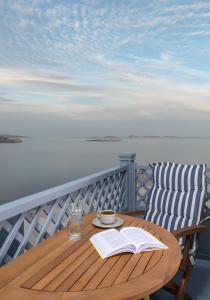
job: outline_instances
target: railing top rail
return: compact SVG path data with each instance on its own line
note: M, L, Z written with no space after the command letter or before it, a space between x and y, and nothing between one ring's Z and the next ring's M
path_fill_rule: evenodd
M92 183L103 179L109 176L125 171L127 168L127 166L120 166L113 168L100 172L78 179L65 184L60 185L32 195L24 197L14 201L1 205L0 206L0 221L13 217L19 214L39 206L45 203L47 203L55 199L63 196L69 193L71 193L88 185Z
M151 168L151 166L147 165L137 165L135 166L137 170L142 169L146 170L150 170ZM207 167L206 170L207 173L210 173L210 167Z

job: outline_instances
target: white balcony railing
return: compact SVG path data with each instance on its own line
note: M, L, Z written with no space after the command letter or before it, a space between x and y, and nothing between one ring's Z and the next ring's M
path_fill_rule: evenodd
M47 190L0 206L0 264L4 264L33 247L59 230L67 226L70 220L70 204L75 203L82 202L83 206L83 214L93 211L104 209L113 209L117 211L144 209L148 193L153 184L152 179L152 169L148 166L138 166L135 162L135 154L131 153L119 154L120 166L58 186ZM209 194L208 192L205 204L205 213L210 214L210 207Z
M70 204L75 203L82 202L83 206L83 215L91 211L101 209L109 209L122 210L126 209L125 202L126 189L125 187L127 171L127 167L123 166L102 172L41 192L0 206L0 263L6 263L26 251L35 246L43 240L52 235L57 231L67 226L70 218Z

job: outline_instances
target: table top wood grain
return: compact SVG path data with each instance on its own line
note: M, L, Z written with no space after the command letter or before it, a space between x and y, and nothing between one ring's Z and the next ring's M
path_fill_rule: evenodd
M68 239L68 230L66 229L56 234L8 264L0 268L0 300L49 300L71 300L98 299L102 300L109 299L139 299L151 294L167 283L177 272L181 259L179 246L177 241L172 234L158 226L146 221L129 216L119 215L126 222L121 226L135 226L144 228L150 232L168 246L169 249L135 254L126 253L117 255L106 259L101 259L89 239L94 234L102 229L93 226L91 222L96 214L90 213L84 217L84 231L82 240L74 242Z

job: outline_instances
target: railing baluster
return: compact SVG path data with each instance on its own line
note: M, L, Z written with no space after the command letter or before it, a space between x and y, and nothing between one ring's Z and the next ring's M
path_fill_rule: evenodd
M24 218L26 214L27 213L22 213L24 214L20 215L18 219L12 228L12 229L8 235L2 247L1 246L0 255L0 264L1 264L3 259L10 247L19 229L23 222Z
M107 198L108 194L111 184L111 180L110 180L107 187L106 188L106 192L105 193L103 202L101 206L101 210L103 210L105 206L105 204L108 198L108 196Z
M125 197L125 188L124 190L125 184L125 178L124 176L121 184L120 193L116 204L114 210L117 211L118 210L119 202L120 204L120 199L121 199L124 197L122 196L123 192Z
M58 229L61 223L62 218L63 220L63 215L64 215L66 210L69 205L70 207L70 199L68 196L68 198L65 202L57 218L57 220L55 224L54 228L51 234L53 235Z
M117 182L117 178L113 178L114 183L113 181L113 183L111 192L109 197L107 197L107 201L105 207L105 209L108 209L110 202L114 195L115 185L116 187Z
M105 186L105 182L104 180L101 188L101 189L99 193L97 204L95 210L96 208L96 212L100 206L101 209L101 207L100 205L102 193Z
M95 185L93 193L90 199L89 205L87 207L87 211L91 211L93 208L93 204L97 191L98 193L99 186L99 182Z
M24 233L24 237L23 239L19 245L15 253L13 258L15 258L23 252L24 248L25 248L29 238L30 238L31 235L33 230L36 225L41 213L42 209L42 207L39 207L37 210L35 215L26 233L25 235Z
M40 242L43 237L43 236L45 233L50 222L56 208L57 208L58 202L60 200L56 200L55 203L54 203L52 208L46 219L38 236L36 240L35 241L35 245L36 245Z
M87 190L84 198L83 199L82 208L83 206L83 212L86 204L86 203L91 191L91 186L89 186Z

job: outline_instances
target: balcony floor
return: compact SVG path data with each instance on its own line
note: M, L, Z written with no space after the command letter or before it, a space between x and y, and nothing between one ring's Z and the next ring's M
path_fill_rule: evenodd
M210 261L202 260L196 260L196 261L190 281L188 291L189 295L194 299L192 300L209 300L210 298ZM174 297L172 296L167 292L163 290L160 290L160 291L154 294L151 298L151 300L174 300Z

